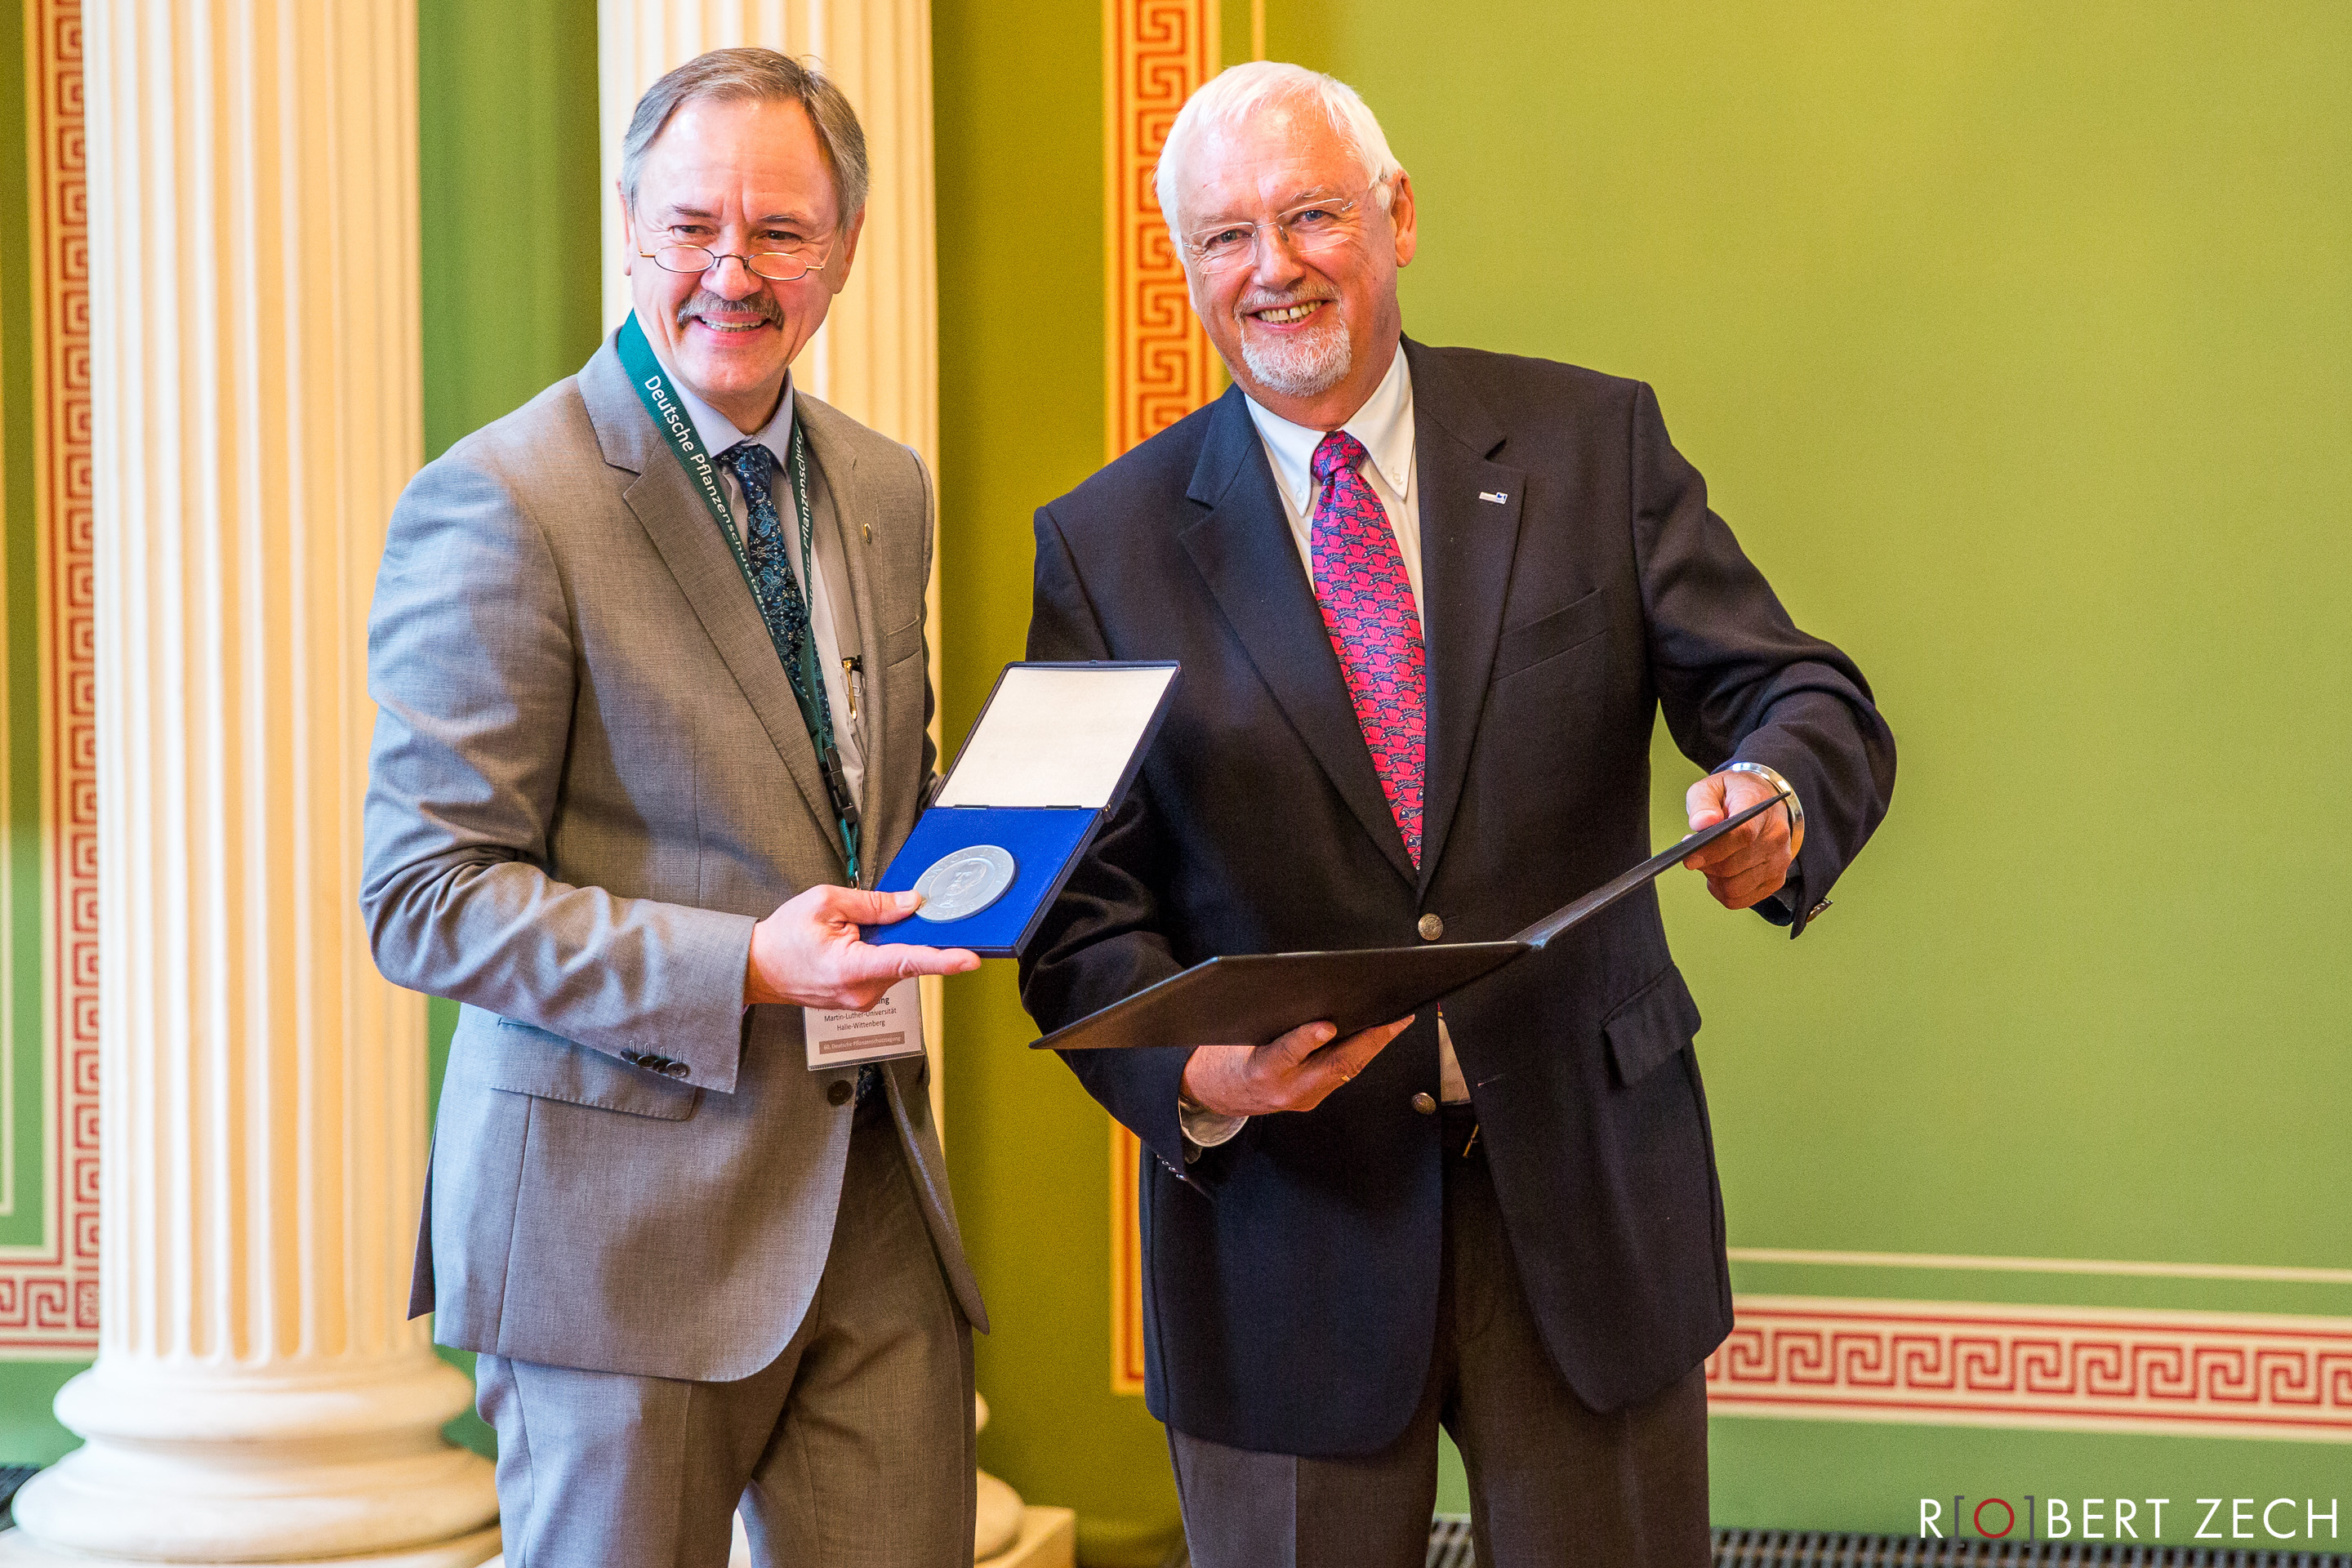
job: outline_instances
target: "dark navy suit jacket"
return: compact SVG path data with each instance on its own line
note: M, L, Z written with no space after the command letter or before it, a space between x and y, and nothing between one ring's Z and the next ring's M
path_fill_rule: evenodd
M1744 758L1776 768L1802 800L1807 833L1790 883L1767 910L1800 930L1887 809L1895 747L1858 669L1836 648L1799 630L1707 502L1701 476L1673 448L1649 387L1559 363L1406 342L1414 401L1428 659L1423 860L1416 872L1383 798L1259 440L1236 387L1038 511L1032 659L1180 659L1179 691L1137 782L1024 958L1024 1002L1048 1031L1214 954L1412 944L1424 912L1441 916L1445 941L1503 938L1650 854L1650 742L1660 706L1682 752L1706 769ZM1265 1115L1188 1165L1176 1112L1182 1049L1069 1054L1088 1089L1141 1139L1149 1406L1171 1427L1233 1447L1307 1455L1367 1454L1394 1440L1421 1398L1433 1343L1443 1219L1439 1121L1412 1103L1440 1087L1434 1015L1418 1022L1312 1113ZM1515 1259L1550 1356L1581 1399L1603 1412L1655 1394L1698 1364L1731 1326L1723 1215L1693 1037L1700 1023L1648 890L1448 1003L1444 1012L1475 1106Z

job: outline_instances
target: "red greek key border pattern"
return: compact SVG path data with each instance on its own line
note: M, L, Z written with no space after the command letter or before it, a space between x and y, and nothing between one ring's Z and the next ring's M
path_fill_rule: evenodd
M1106 247L1108 282L1107 350L1108 457L1115 458L1199 407L1215 394L1216 358L1189 304L1183 276L1152 189L1153 170L1169 129L1186 99L1219 69L1219 6L1215 0L1105 0Z
M44 960L44 1059L47 1093L46 1244L0 1258L0 1353L94 1353L99 1328L99 1057L92 464L88 204L80 0L26 0L33 321L33 437L40 616Z
M1153 169L1169 129L1186 99L1220 68L1218 0L1104 0L1107 309L1107 455L1114 459L1202 405L1217 392L1215 355L1191 310L1181 271L1151 187ZM1111 1125L1111 1386L1117 1394L1143 1392L1142 1259L1137 1205L1139 1141L1115 1121Z
M2352 1320L2072 1308L1749 1296L1737 1299L1733 1333L1706 1362L1707 1394L1713 1413L1946 1425L2017 1426L2352 1442Z

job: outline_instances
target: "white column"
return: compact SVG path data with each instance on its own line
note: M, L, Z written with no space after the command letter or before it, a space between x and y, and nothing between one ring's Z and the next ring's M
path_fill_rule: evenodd
M88 1442L20 1493L0 1560L14 1563L315 1561L468 1568L498 1550L490 1468L438 1436L469 1394L404 1310L426 1142L422 1001L380 981L357 917L360 815L372 710L364 696L364 620L388 510L421 457L414 0L90 0L85 10L89 177L100 876L103 1208L100 1356L58 1397L58 1416Z

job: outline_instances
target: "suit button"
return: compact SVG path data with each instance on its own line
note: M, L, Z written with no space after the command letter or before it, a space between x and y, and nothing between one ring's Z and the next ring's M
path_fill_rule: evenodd
M1436 912L1427 912L1420 917L1417 927L1419 935L1425 941L1434 942L1443 938L1445 927L1443 920Z
M847 1079L837 1079L828 1086L827 1098L832 1106L838 1107L847 1104L855 1093L853 1083Z
M667 1076L676 1079L682 1079L688 1076L691 1069L688 1064L680 1060L669 1059L663 1062L658 1070Z
M1411 1103L1415 1111L1423 1115L1434 1115L1438 1108L1437 1100L1426 1091L1417 1092L1412 1097Z

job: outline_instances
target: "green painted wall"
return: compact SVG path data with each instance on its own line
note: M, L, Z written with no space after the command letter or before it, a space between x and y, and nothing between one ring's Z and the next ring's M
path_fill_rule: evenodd
M1435 9L1394 0L1273 4L1269 52L1334 71L1366 92L1418 186L1423 248L1403 289L1408 330L1429 340L1554 356L1652 381L1679 442L1801 622L1844 644L1873 679L1904 748L1895 811L1817 930L1794 947L1677 878L1665 897L1674 943L1710 1022L1702 1038L1734 1246L2352 1268L2345 1197L2352 1071L2330 980L2352 939L2335 816L2352 754L2336 718L2352 689L2338 595L2352 561L2352 12L2338 5L1497 5ZM1717 1522L1916 1529L1920 1495L2330 1495L2352 1491L2352 1450L2315 1446L1748 1420L1716 1422ZM2352 1314L2352 1289L1740 1265L1740 1290ZM1672 833L1690 766L1661 748L1658 833Z
M600 336L601 206L594 0L513 0L493 6L457 0L419 0L419 120L426 456L436 456L460 437L518 406L585 362Z

